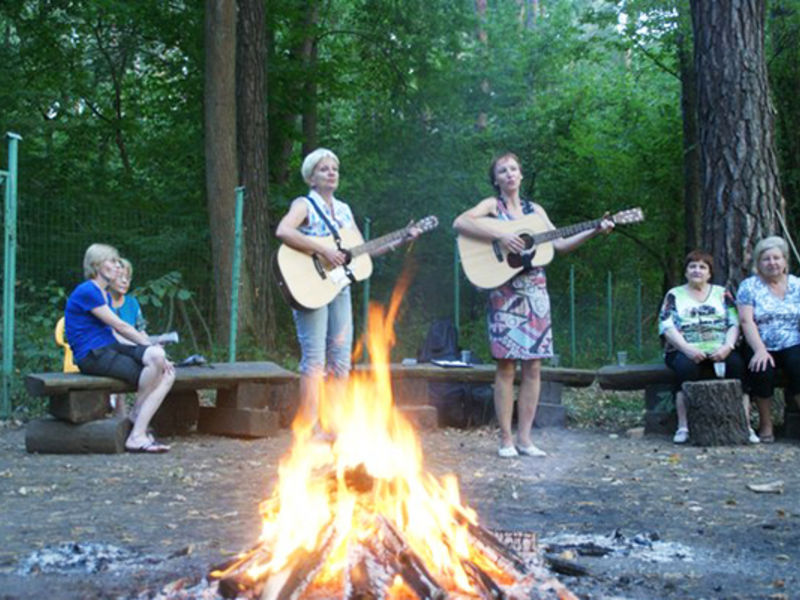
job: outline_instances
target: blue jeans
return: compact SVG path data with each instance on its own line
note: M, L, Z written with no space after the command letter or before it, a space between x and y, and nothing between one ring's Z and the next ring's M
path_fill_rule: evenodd
M343 290L326 306L312 310L292 310L302 355L299 369L302 374L313 376L321 376L325 371L337 377L347 377L351 366L351 352L353 337L353 327L350 286Z

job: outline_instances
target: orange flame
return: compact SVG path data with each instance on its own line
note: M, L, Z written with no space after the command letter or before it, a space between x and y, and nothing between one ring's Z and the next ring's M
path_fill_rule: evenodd
M279 480L272 497L261 504L263 522L261 541L272 550L266 560L250 568L247 573L254 579L280 572L293 562L301 551L312 551L332 524L335 537L333 548L315 582L340 580L346 568L348 548L353 544L381 534L375 517L380 515L391 523L439 582L448 589L469 593L474 591L461 561L467 558L501 581L509 579L499 567L470 547L465 521L476 523L475 512L462 506L456 477L448 476L439 480L424 471L422 447L412 425L394 405L389 367L391 349L395 342L394 323L411 278L406 271L396 287L387 310L376 304L369 306L369 324L366 342L372 366L368 373L352 374L343 393L333 385L325 385L320 402L320 415L326 430L336 434L333 442L322 442L313 438L310 425L297 418L293 426L295 442L279 466ZM370 485L356 491L347 482L348 474L358 471L368 479ZM388 590L389 598L408 597L401 580L397 577ZM454 513L464 518L456 521Z

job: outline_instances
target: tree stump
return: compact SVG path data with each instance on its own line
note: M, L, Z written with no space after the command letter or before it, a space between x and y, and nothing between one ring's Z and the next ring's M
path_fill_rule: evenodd
M712 380L692 382L685 382L682 387L686 404L691 443L698 446L715 446L748 444L748 425L745 415L741 385L739 380L730 380Z

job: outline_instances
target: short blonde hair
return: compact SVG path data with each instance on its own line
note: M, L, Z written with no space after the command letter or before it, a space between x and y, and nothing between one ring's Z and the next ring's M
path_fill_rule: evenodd
M132 263L128 259L124 258L119 258L119 262L121 266L128 275L129 280L132 279L133 273Z
M307 155L303 161L301 168L301 173L304 181L310 185L312 176L316 167L320 161L326 158L330 158L334 160L338 167L339 163L340 165L338 157L330 150L325 148L318 148Z
M117 249L109 245L96 243L89 246L85 253L83 261L83 268L85 279L91 279L97 276L98 272L98 268L101 263L108 259L119 260L119 253Z
M752 269L753 273L760 273L759 266L759 262L762 254L767 251L776 248L780 250L786 262L786 270L788 273L789 265L789 250L787 242L781 236L769 236L759 241L756 245L753 252L753 264Z

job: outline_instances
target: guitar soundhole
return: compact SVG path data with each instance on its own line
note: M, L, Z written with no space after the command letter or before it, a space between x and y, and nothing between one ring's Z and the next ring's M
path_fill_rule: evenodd
M521 267L530 268L530 262L537 253L534 251L523 255L516 253L509 253L507 257L507 263L512 268L523 268ZM533 248L534 242L533 237L528 234L521 234L520 236L525 243L526 250Z

